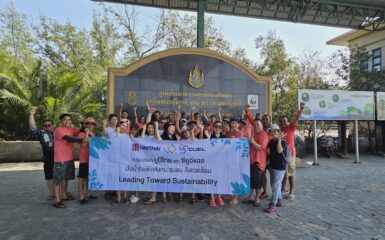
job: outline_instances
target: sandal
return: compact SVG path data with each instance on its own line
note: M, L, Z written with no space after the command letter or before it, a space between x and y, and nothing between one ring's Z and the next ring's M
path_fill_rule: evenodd
M254 201L253 206L256 207L260 207L261 205L262 204L258 201Z
M151 200L147 200L143 203L146 205L150 205L155 203L158 201L154 200L153 201Z
M82 204L84 204L88 203L88 200L84 198L78 201Z
M191 198L191 203L192 205L196 205L197 203L197 199L193 198L192 200Z
M93 199L94 200L98 198L98 197L91 194L87 197L90 199Z
M260 196L260 199L268 198L268 194L266 192L262 192Z
M247 204L254 203L254 200L253 200L246 198L242 200L242 204L243 203Z
M75 199L72 195L68 195L67 193L67 197L64 199L61 200L64 201L68 201L75 200Z
M236 206L238 203L238 199L235 198L229 202L230 206Z
M209 204L211 207L216 207L217 206L214 198L211 198Z
M183 200L183 197L179 197L177 201L179 203L183 202L184 198Z
M113 206L117 206L121 203L117 200L114 200L111 204Z
M50 201L51 201L55 199L55 196L51 196L53 195L50 196L45 200Z
M56 208L64 208L65 206L63 202L60 201L54 204L52 205Z

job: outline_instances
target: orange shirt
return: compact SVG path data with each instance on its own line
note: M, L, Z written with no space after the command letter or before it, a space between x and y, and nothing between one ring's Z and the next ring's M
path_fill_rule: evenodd
M261 145L262 149L260 150L255 149L253 146L250 146L250 165L256 164L260 170L265 171L266 168L267 156L266 148L269 142L269 138L268 134L264 131L262 129L262 131L255 133L254 134L253 138L256 143L260 145Z
M296 124L292 123L287 127L281 129L282 132L286 134L286 140L289 150L290 148L291 154L294 158L296 155L295 140L295 136Z
M83 146L83 144L80 144L79 151L79 163L88 163L89 161L89 143L86 143L86 146ZM85 134L84 132L80 132L78 135L78 138L84 139L85 138ZM88 134L93 137L96 135L94 134L96 133L92 132Z
M78 132L79 130L75 128L69 127L59 127L55 129L54 134L54 162L65 162L72 161L74 157L73 156L73 144L72 142L68 142L62 139L65 135L71 137L75 136Z

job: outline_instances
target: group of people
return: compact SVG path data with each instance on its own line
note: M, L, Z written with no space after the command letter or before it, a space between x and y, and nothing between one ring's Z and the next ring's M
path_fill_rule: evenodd
M174 113L164 116L153 108L147 103L147 116L137 116L137 107L133 108L134 118L130 119L128 111L124 110L121 103L119 114L110 114L107 119L103 121L103 129L102 136L110 138L127 135L133 138L144 138L160 140L171 140L223 138L248 138L250 146L250 182L251 190L249 195L241 203L251 204L255 207L261 207L260 199L268 198L267 183L267 172L270 176L271 192L271 201L265 210L268 214L275 212L277 207L282 207L282 192L287 199L294 199L295 181L295 159L296 153L294 141L296 126L304 108L304 103L300 103L300 108L292 122L285 116L279 117L279 126L272 123L271 118L268 114L259 114L253 115L248 104L244 108L240 118L234 117L223 117L219 108L217 115L207 116L206 112L200 113L195 111L195 107L191 107L191 113L182 112L179 105ZM46 200L52 200L54 208L65 208L65 201L76 199L68 190L68 180L75 180L74 149L74 143L79 143L78 200L82 205L97 197L91 194L88 188L88 176L89 142L91 137L96 136L95 131L96 121L91 117L83 118L79 117L80 124L77 129L71 122L71 115L66 113L59 116L60 123L55 129L52 120L43 120L42 129L36 128L35 117L36 109L31 109L29 116L30 129L35 137L39 139L43 151L44 171L50 197ZM195 193L191 195L191 204L195 205L201 199L209 198L209 205L213 207L226 205L224 201L228 200L231 206L237 205L239 201L237 195L227 196ZM105 193L104 198L113 200L112 205L118 205L122 203L136 203L140 201L140 192L135 192L128 199L128 192L119 191L109 192ZM157 202L158 194L154 192L144 198L144 204L149 205ZM174 193L161 193L163 202L173 201ZM184 201L184 194L180 192L176 198L177 203ZM286 189L286 180L289 180L289 190Z

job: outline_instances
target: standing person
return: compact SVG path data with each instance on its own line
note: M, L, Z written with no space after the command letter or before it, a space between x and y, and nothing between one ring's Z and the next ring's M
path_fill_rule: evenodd
M29 123L30 129L34 137L34 138L38 139L41 145L43 153L44 172L45 178L47 182L47 186L49 194L50 194L47 200L53 200L55 195L54 190L53 172L54 162L54 152L53 129L53 124L52 120L47 119L42 122L43 130L41 130L36 127L35 118L36 108L31 108L29 115Z
M239 120L235 118L231 118L233 119L230 119L230 131L226 132L225 134L227 138L244 138L245 136L244 132L239 130ZM232 198L233 199L229 202L231 206L234 206L238 204L238 199L237 195L233 195Z
M249 140L250 146L250 164L251 190L249 196L243 200L243 203L253 203L255 207L260 207L260 190L263 184L263 176L265 172L266 168L267 161L266 150L267 145L269 142L269 138L267 134L263 129L263 125L261 120L255 118L254 122L253 137ZM255 190L255 195L253 198L253 193Z
M128 203L128 192L126 191L116 191L116 199L111 203L113 206L117 206L118 205L123 201L124 205ZM117 128L118 134L117 133L116 137L128 137L130 136L126 133L126 129L128 128L128 123L125 121L123 121Z
M145 124L145 117L143 115L139 116L139 117L138 119L137 110L137 106L136 106L133 108L134 112L135 120L135 124L137 125L139 130L141 130L142 129L144 124Z
M214 126L214 130L210 137L208 138L226 138L222 131L223 129L223 124L220 122L222 121L215 121ZM221 194L218 194L217 199L215 199L214 194L211 194L209 203L211 207L216 207L218 203L218 205L222 206L225 204L222 198Z
M94 129L96 124L94 118L90 117L85 120L85 128L82 128L78 134L78 138L83 140L83 143L80 144L79 151L79 166L78 179L79 177L78 186L79 200L82 205L88 203L88 199L96 199L97 197L90 194L88 188L88 183L89 161L89 137L95 137Z
M281 196L282 181L284 177L286 169L286 165L287 147L286 141L283 139L284 135L280 131L278 127L274 127L270 129L273 139L268 143L267 152L270 160L269 165L270 163L270 180L272 191L272 196L268 208L264 210L268 213L272 213L276 212L276 207L282 207L282 194Z
M114 137L118 134L117 130L118 122L118 117L116 114L112 113L113 114L109 114L108 119L108 121L106 120L103 121L103 136L110 137ZM108 122L108 126L107 128L107 124Z
M73 196L67 194L68 180L73 180L75 177L75 169L73 153L73 143L81 143L82 139L75 137L79 131L78 129L72 127L70 114L64 113L59 118L61 122L61 126L55 129L54 134L54 164L53 177L55 184L54 188L55 192L55 200L54 207L59 208L65 207L65 206L61 199L68 200L74 200Z
M272 124L271 117L269 114L266 113L262 115L262 118L263 128L266 133L272 126L277 127L277 125L276 124ZM260 195L260 197L261 199L268 198L267 183L267 172L266 170L263 176L263 191ZM272 139L272 135L268 135L270 140ZM268 158L267 160L267 169L269 165L268 162Z
M279 121L281 130L285 135L286 137L287 144L291 154L290 162L288 162L287 170L286 174L288 178L290 187L289 192L285 197L287 199L293 200L295 197L295 185L296 163L296 157L295 138L295 134L296 128L298 124L298 121L303 112L305 105L302 101L300 104L300 108L297 113L295 117L291 123L289 123L288 117L284 116L281 116ZM284 179L283 186L285 186L286 182L286 176Z
M244 119L246 123L245 123L243 127L246 135L247 135L248 138L251 138L252 136L254 120L254 117L250 109L251 106L248 104L246 104L242 113L242 119Z

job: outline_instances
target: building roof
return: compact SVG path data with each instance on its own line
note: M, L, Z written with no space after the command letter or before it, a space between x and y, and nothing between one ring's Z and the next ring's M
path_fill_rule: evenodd
M326 42L329 45L345 46L349 46L349 42L350 42L355 39L368 35L373 33L374 32L364 30L360 30L354 29L336 37ZM385 35L385 24L380 24L378 28L378 30L383 30Z
M360 29L368 27L374 27L369 30L377 30L377 23L385 23L385 0L346 0L342 1L324 0L230 0L205 0L206 4L205 8L206 12L220 14L275 20L322 25ZM136 5L192 11L196 11L198 6L198 0L92 0L96 2L111 2Z

